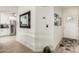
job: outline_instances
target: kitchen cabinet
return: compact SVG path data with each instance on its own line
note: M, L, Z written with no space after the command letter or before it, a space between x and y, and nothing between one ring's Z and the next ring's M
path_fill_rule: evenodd
M3 36L10 35L10 31L8 27L7 29L0 29L0 36Z
M0 28L0 36L5 36L10 35L10 26L9 15L6 13L0 13L0 25L6 25L4 26L8 25L8 28L2 27L4 28Z

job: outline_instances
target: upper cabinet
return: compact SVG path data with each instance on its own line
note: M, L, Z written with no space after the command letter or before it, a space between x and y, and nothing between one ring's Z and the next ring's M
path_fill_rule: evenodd
M16 18L13 14L7 13L0 13L0 24L10 24L11 19L12 20L16 20Z
M0 15L1 19L0 17L0 23L3 24L10 24L9 15L7 14L1 13Z

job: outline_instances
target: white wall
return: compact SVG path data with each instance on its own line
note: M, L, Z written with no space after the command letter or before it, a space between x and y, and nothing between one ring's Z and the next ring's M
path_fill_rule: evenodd
M30 49L34 50L34 45L35 45L34 41L35 37L35 7L31 6L33 7L29 6L31 7L26 6L28 7L19 7L18 10L18 19L17 23L18 21L17 26L17 34L16 32L17 41L18 41L23 44L29 48L32 48ZM19 21L19 15L24 13L30 10L31 12L31 28L30 29L26 28L20 28L20 27L19 24L20 26Z
M62 40L63 36L63 24L60 26L54 26L54 40L55 38L54 42L55 46L54 44L55 47L53 48L56 48L59 42ZM54 13L57 13L61 18L63 21L62 16L63 11L62 7L54 7Z
M54 28L52 27L54 27L53 22L54 18L53 20L54 16L53 18L54 14L53 16L54 12L54 8L52 7L36 7L36 28L35 32L36 30L35 35L35 45L36 51L43 51L43 48L47 46L49 46L52 50L54 45L53 43L54 41L54 36L53 38L54 35L53 30L54 32ZM48 23L48 28L46 28L46 26ZM45 17L45 19L42 18Z
M49 47L50 45L53 49L54 44L53 43L54 38L53 40L53 26L54 28L53 24L53 20L54 8L52 7L35 7L31 6L33 7L29 6L31 7L19 7L18 12L18 16L21 14L26 12L30 10L31 12L31 29L23 28L19 28L19 16L18 19L17 33L16 37L17 35L17 41L18 41L26 46L30 48L36 52L37 51L43 51L43 48L48 45ZM42 19L42 17L46 17L46 19ZM46 24L48 24L48 28L46 28Z
M64 26L64 37L67 38L78 39L78 18L79 12L77 11L79 11L78 7L64 7L63 10L63 14ZM73 17L73 21L69 22L67 21L67 17L70 17L68 16Z
M28 7L19 7L18 12L18 19L17 34L17 41L18 41L28 47L32 49L33 51L38 52L43 51L43 48L47 46L49 46L52 50L56 50L55 49L59 42L62 38L62 34L63 36L62 31L62 26L56 28L54 25L54 8L55 8L56 11L55 12L58 13L62 18L62 9L57 7L42 7L44 6L40 7L42 6L38 7L35 7L32 6ZM31 29L24 28L20 28L19 25L19 15L28 11L30 10L31 12ZM48 23L48 28L46 28L46 26ZM45 19L42 18L45 17Z

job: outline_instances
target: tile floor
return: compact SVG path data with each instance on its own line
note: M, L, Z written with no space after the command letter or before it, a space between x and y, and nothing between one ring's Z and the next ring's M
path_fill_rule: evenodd
M16 36L9 36L5 37L0 37L0 53L32 53L33 51L20 43L16 41ZM55 52L56 53L79 53L79 41L74 39L70 39L64 38L60 43L58 47Z
M16 37L14 36L9 36L7 37L0 37L0 53L28 53L32 52L32 50L26 47L20 43L16 41Z
M59 46L56 50L57 53L79 53L79 41L74 39L70 39L64 38L59 45Z

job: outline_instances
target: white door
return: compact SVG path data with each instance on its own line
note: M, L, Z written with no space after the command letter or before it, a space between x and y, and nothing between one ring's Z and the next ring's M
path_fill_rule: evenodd
M67 16L66 18L65 16L64 27L64 36L65 38L78 39L78 16Z

